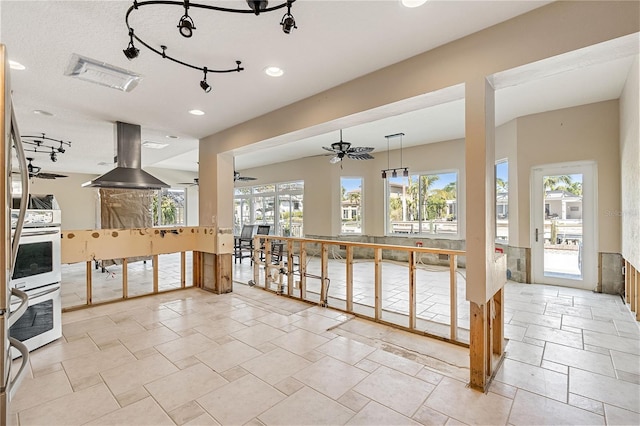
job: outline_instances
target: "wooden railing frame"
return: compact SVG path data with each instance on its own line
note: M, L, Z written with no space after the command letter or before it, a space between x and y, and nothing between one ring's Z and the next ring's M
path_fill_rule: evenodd
M272 270L283 268L288 279L286 296L309 302L306 289L307 267L307 246L313 244L319 248L320 266L320 305L324 304L324 297L328 298L327 285L329 279L328 268L330 246L338 246L346 252L345 263L346 291L345 309L334 307L330 308L360 317L369 319L411 332L436 338L468 347L468 343L460 341L458 336L457 283L457 264L459 256L465 256L465 251L420 247L378 244L332 240L313 239L264 235L254 237L255 250L253 257L253 283L268 291L277 292L272 289ZM424 253L449 256L450 321L449 336L445 337L417 329L416 294L417 281L416 276L418 256ZM382 277L383 251L402 251L407 253L409 273L408 280L409 306L408 327L383 320ZM373 317L355 312L353 298L353 274L354 252L356 248L373 249L374 275L374 313ZM273 241L284 242L287 248L287 264L272 265L270 250ZM299 292L294 292L295 279L299 279ZM262 282L260 282L260 272L261 268L265 271ZM300 259L297 263L293 260L296 256Z

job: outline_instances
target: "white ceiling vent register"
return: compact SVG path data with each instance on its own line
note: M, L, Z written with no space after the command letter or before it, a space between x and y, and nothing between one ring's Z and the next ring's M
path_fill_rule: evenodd
M128 70L111 65L103 62L79 55L74 53L72 54L68 65L65 71L65 75L104 86L127 92L129 92L135 88L141 79L140 75Z

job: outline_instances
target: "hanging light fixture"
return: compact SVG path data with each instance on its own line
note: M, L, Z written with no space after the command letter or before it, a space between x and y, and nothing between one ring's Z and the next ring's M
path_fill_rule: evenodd
M207 71L208 71L207 67L204 67L204 78L200 83L200 87L206 92L204 93L208 93L210 92L212 88L211 87L207 82Z
M56 163L59 154L64 154L66 151L65 146L71 147L71 142L52 138L45 135L45 133L41 133L40 135L30 135L22 136L21 139L26 151L38 153L48 154L51 161Z
M189 4L189 0L184 0L185 13L180 19L178 25L179 31L182 36L186 38L192 38L193 32L196 28L192 18L188 14Z
M391 171L391 177L395 178L398 177L398 171L402 171L402 177L408 177L409 175L408 167L403 167L402 152L402 138L404 135L404 133L395 133L397 134L386 135L385 137L387 140L387 154L388 164L387 169L382 170L382 178L385 179L387 178L387 173ZM389 155L390 138L400 137L400 167L396 168L390 168Z
M245 0L249 8L233 8L204 4L192 3L188 0L179 1L175 0L154 0L142 1L134 0L132 5L126 12L125 21L128 29L130 41L127 48L122 51L127 59L131 60L139 57L139 49L134 46L134 39L140 44L163 58L186 67L204 72L204 78L200 83L200 87L208 94L211 90L211 86L206 80L206 73L222 73L239 72L244 70L240 61L236 59L236 67L224 69L193 65L187 62L168 55L166 45L161 45L160 50L143 41L134 31L129 22L130 15L144 6L160 5L164 6L169 5L184 7L184 13L178 22L177 28L183 37L190 38L194 35L195 25L193 18L188 14L190 8L202 9L219 12L247 14L253 14L257 16L263 13L273 12L286 7L287 11L281 19L280 24L285 34L290 34L293 29L297 29L295 19L291 13L292 4L297 0L282 0L277 5L269 7L269 2L265 0Z
M133 28L130 28L129 31L130 41L127 48L123 50L123 52L127 58L127 59L131 60L135 58L139 55L139 49L135 48L134 44L133 43L134 32Z

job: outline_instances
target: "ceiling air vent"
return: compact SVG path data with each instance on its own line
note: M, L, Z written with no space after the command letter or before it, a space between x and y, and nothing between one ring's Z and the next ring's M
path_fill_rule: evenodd
M127 92L133 90L141 79L140 75L128 70L73 53L71 57L68 65L65 71L65 75L119 90Z

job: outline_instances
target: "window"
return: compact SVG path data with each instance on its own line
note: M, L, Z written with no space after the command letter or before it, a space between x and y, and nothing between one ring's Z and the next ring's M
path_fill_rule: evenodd
M495 168L496 194L496 216L495 220L496 224L496 242L503 243L508 243L508 225L509 221L508 198L508 160L504 160L496 163Z
M444 173L422 174L412 175L408 177L390 177L387 181L387 234L400 235L405 234L458 236L457 217L458 212L457 201L457 172L442 172Z
M362 188L363 178L357 178L341 177L341 200L340 204L341 212L341 234L362 234Z
M244 224L266 224L271 225L273 235L303 237L303 203L304 181L286 183L262 185L258 186L236 188L234 198L234 234L239 235Z
M163 189L157 192L152 201L152 217L154 226L185 226L186 210L186 189Z

